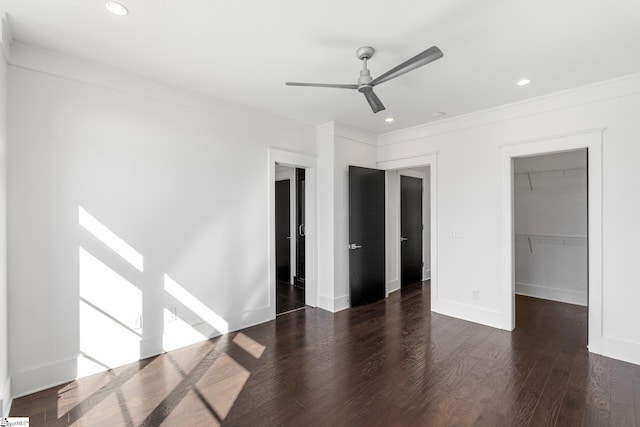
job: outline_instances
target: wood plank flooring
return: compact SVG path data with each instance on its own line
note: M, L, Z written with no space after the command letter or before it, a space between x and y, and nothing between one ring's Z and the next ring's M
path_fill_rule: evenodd
M586 352L587 312L583 307L517 296L517 329L513 332L502 331L430 312L428 282L394 292L387 300L333 314L317 309L299 310L260 325L15 400L11 412L12 416L30 416L31 426L104 425L144 426L175 425L206 426L439 426L640 426L640 367Z
M280 314L305 307L305 290L301 288L279 280L276 285L276 314Z

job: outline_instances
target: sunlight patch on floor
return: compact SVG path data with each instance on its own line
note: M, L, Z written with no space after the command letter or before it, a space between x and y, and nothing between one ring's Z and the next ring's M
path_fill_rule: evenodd
M234 343L240 347L245 351L250 354L257 359L261 357L265 349L265 346L260 344L243 333L239 332L232 341Z

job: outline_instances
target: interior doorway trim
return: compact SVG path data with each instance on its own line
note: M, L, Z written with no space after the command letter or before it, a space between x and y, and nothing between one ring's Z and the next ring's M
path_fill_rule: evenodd
M275 246L275 167L276 163L286 166L305 169L305 234L306 238L305 259L305 304L313 307L317 306L317 287L316 258L317 250L316 219L317 187L316 183L317 161L315 156L274 148L268 148L268 178L267 182L268 192L268 261L269 305L274 319L276 314L276 289Z
M438 151L414 157L377 162L377 168L384 170L389 171L429 166L430 170L430 239L431 297L431 310L438 312L438 254L437 250L438 246L438 223L437 206L438 171L437 167ZM399 253L396 258L398 278L400 274Z
M501 171L502 193L501 197L502 225L501 239L503 248L500 277L503 313L503 328L512 331L515 327L515 261L514 240L513 158L531 156L583 149L588 149L588 305L588 333L589 351L602 354L603 333L602 320L603 311L602 304L602 152L603 128L589 131L550 136L529 141L521 141L501 146Z

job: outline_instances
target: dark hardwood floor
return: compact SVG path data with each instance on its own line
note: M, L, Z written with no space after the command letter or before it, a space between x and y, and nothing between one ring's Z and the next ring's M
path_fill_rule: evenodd
M299 310L260 325L15 400L10 414L30 417L31 426L101 425L278 426L570 426L591 425L634 426L640 423L640 367L586 352L587 312L583 307L517 296L517 329L512 333L429 312L429 288L427 284L404 288L383 301L333 314L317 309Z
M276 282L276 313L280 314L305 307L305 292L302 288L280 281Z

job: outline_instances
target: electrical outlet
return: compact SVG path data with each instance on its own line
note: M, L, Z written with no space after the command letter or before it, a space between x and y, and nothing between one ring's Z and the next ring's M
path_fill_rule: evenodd
M463 229L461 228L454 228L450 230L449 237L454 238L462 238L463 236Z
M175 307L173 307L168 309L169 313L168 316L167 321L171 322L177 320L177 308Z
M133 329L137 330L142 328L142 315L138 315L140 316L136 316L133 320L132 318L132 323Z
M479 290L477 289L472 289L472 299L475 300L479 300Z

